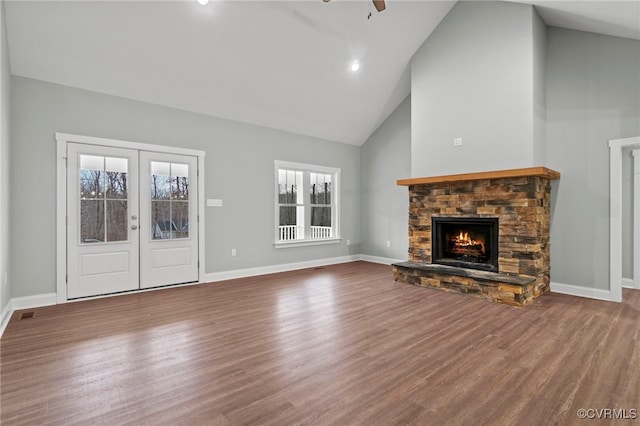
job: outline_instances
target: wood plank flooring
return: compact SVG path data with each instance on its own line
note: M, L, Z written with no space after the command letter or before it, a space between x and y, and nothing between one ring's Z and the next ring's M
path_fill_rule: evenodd
M394 282L391 267L363 262L344 264L230 281L85 301L35 309L35 317L18 320L20 312L15 312L1 340L1 425L34 424L77 425L163 424L216 425L460 425L637 424L640 420L579 420L577 409L620 409L640 411L640 291L625 290L622 305L555 294L545 295L523 309Z

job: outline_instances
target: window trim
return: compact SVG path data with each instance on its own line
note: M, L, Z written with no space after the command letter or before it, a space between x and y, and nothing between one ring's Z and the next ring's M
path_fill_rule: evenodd
M340 225L340 177L341 169L333 167L312 164L275 160L274 163L274 248L284 248L308 246L332 244L336 244L341 242ZM308 172L316 172L332 174L335 181L333 184L331 205L332 211L332 227L334 231L334 236L330 238L320 239L312 239L308 238L295 240L283 241L279 241L279 208L280 204L279 200L278 173L279 169L295 170L304 172L303 182L308 183ZM308 214L307 210L311 207L311 203L307 199L308 193L305 186L303 196L305 211L305 215Z

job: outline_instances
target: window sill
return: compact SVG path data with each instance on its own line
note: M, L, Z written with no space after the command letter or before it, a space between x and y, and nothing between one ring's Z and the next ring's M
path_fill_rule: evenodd
M278 242L274 242L274 247L279 249L282 248L288 248L308 246L322 245L333 244L337 244L341 242L341 238L330 238L328 239L302 240L298 240Z

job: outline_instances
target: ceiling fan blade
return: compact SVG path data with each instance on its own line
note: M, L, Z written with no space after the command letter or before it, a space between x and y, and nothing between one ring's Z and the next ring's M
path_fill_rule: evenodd
M385 0L372 0L375 7L378 12L380 12L386 9Z
M373 3L377 11L380 12L386 9L385 0L372 0ZM321 0L326 3L332 1L330 0Z

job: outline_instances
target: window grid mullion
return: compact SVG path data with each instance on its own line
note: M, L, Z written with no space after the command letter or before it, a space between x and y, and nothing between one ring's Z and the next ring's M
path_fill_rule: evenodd
M304 226L304 239L306 240L311 239L311 212L309 195L310 179L310 173L307 169L303 173L303 187L302 189L303 205L305 221Z

